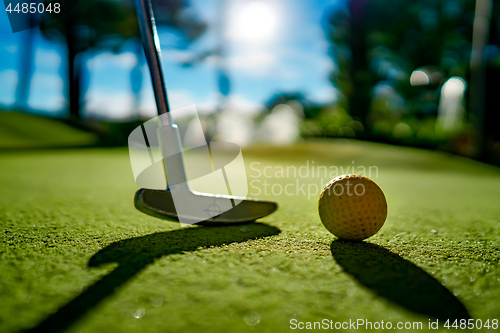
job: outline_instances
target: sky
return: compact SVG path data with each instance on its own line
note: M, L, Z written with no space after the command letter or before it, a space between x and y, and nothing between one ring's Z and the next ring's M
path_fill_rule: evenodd
M310 101L324 104L336 101L336 92L329 80L334 64L328 53L329 46L321 25L322 16L326 8L335 5L337 1L303 0L226 0L224 37L225 59L231 88L227 105L239 112L255 112L275 94L285 92L300 92ZM85 54L86 73L83 85L86 89L83 112L86 116L122 119L133 117L139 113L144 117L154 117L156 110L148 69L142 54L137 55L137 45L132 41L125 44L119 53L115 54L105 50L93 50ZM209 25L209 29L186 49L178 48L180 36L172 30L159 29L164 71L171 108L195 104L200 112L209 112L216 109L219 98L216 71L216 58L212 56L187 68L179 65L194 53L210 50L218 41L214 23L221 19L220 0L191 0L191 10ZM46 40L35 27L34 32L34 73L31 81L28 107L51 116L64 115L67 105L64 81L67 66L65 45ZM20 59L28 31L23 31L13 34L10 29L6 12L0 10L0 105L11 107L16 104L15 97ZM131 87L130 72L138 64L143 77L137 109Z

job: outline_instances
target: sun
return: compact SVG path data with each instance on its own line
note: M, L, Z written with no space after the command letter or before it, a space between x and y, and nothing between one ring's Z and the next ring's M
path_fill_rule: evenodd
M228 34L231 39L239 41L257 43L270 41L275 37L278 25L278 18L275 8L267 2L255 0L240 5L230 11L228 30Z

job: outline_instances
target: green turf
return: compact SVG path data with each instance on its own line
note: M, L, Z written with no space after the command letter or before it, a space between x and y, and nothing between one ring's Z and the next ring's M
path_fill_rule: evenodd
M20 149L72 147L79 146L87 146L96 143L98 138L96 134L79 130L68 125L59 120L42 117L18 112L12 112L0 111L0 149Z
M249 179L284 185L297 182L294 178L276 178L277 167L312 165L343 166L378 166L378 177L371 176L385 192L389 208L388 220L378 234L362 243L340 242L322 226L317 213L317 195L259 195L280 202L280 211L252 225L210 229L193 227L184 228L143 215L133 208L132 199L135 188L126 149L98 149L5 153L0 156L0 332L7 332L33 327L49 332L64 328L71 332L161 332L288 331L293 318L305 322L326 319L337 321L361 319L372 321L422 321L426 328L429 318L466 317L477 319L500 319L499 221L500 169L441 153L352 141L337 140L304 143L291 147L251 147L244 152ZM271 165L274 177L267 180L249 167L255 161L260 161L259 170ZM299 184L322 184L330 179L318 175L299 180Z

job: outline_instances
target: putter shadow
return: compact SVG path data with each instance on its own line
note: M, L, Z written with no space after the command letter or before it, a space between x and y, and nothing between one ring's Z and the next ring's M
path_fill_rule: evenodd
M379 295L412 312L428 316L441 321L449 319L469 319L470 315L465 307L453 294L434 278L423 270L409 261L402 258L398 255L380 246L363 242L351 242L336 240L331 243L331 251L334 258L343 269L360 283L374 291Z
M177 229L172 231L162 232L124 240L113 243L96 253L89 261L88 267L96 267L108 263L118 263L118 267L89 287L82 293L52 314L37 326L30 329L25 332L61 332L65 331L103 300L111 295L119 288L134 277L140 271L157 259L169 255L195 251L200 247L219 246L272 236L281 233L280 229L263 223L245 224L245 231L240 230L241 226L233 226L213 228L201 227Z

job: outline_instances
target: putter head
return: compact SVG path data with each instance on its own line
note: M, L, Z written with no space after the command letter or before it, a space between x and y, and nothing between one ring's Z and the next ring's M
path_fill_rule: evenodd
M182 216L183 221L194 221L193 224L208 226L219 226L241 224L249 223L266 216L277 210L278 206L276 202L254 199L204 193L195 193L190 194L201 197L204 201L210 200L227 201L233 202L234 198L241 202L232 208L217 215L212 217L206 216L202 216L202 213L196 213L191 216ZM161 190L141 188L135 193L134 202L136 209L148 215L162 219L175 222L179 222L179 218L170 189L165 190Z

